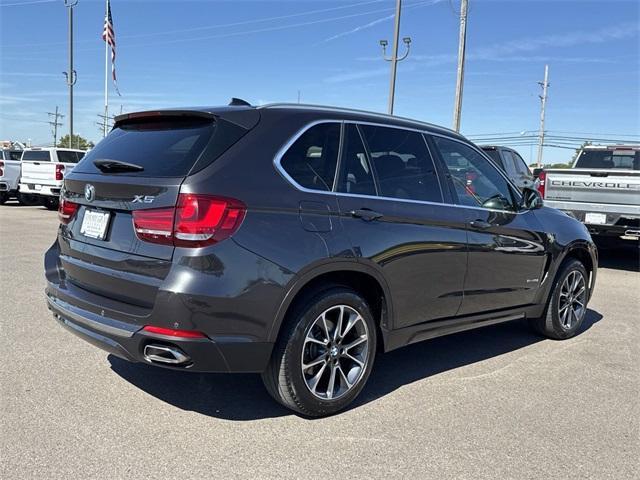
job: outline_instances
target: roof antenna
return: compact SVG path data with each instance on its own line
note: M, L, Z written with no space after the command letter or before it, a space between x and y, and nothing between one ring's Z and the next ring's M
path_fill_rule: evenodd
M248 102L242 99L233 97L230 102L229 105L232 106L246 106L251 107L251 104Z

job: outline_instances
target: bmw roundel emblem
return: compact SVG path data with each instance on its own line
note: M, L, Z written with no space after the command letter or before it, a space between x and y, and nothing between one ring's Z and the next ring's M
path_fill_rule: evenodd
M91 184L86 184L85 186L84 193L85 199L90 202L92 202L95 198L95 187Z

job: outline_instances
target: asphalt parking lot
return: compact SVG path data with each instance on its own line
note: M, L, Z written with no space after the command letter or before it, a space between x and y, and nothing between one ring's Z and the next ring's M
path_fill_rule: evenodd
M417 344L379 358L367 387L352 409L331 418L307 421L274 404L255 375L180 374L140 364L128 364L93 347L60 328L48 313L43 296L42 255L56 236L57 215L40 207L7 206L0 207L0 282L2 347L0 441L0 478L333 478L413 477L418 478L554 478L639 479L640 437L640 325L640 280L637 244L602 250L598 282L584 329L576 338L563 342L540 339L518 321Z

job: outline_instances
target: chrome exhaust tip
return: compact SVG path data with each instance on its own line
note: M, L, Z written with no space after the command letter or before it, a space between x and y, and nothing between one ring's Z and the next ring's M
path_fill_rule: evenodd
M181 365L190 361L190 358L178 348L164 345L159 345L149 344L144 347L143 355L146 360L153 363L160 363L176 365Z

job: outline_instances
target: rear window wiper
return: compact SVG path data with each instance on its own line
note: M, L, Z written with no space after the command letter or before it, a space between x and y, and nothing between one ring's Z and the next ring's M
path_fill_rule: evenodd
M104 159L94 160L93 163L97 168L106 173L123 172L139 172L144 170L143 166L131 163L116 160Z

